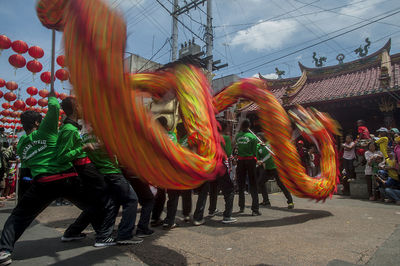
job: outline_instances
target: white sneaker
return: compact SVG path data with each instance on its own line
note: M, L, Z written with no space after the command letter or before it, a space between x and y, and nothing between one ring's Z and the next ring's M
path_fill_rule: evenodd
M1 251L0 252L0 265L7 265L11 264L12 260L11 257L11 253L9 251L5 250Z

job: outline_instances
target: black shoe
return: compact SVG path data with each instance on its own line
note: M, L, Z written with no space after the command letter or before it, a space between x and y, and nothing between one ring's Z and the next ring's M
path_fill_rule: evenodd
M196 220L193 221L193 225L198 226L202 225L206 222L204 221L206 220L202 219L198 221Z
M240 208L239 213L244 213L244 208Z
M150 236L154 233L154 231L150 229L142 230L138 229L136 232L136 237L140 238L144 238Z
M264 202L260 203L261 206L270 207L271 207L271 205L269 201L262 201Z
M191 219L190 220L190 216L185 216L184 218L184 222L187 223L189 223Z
M165 224L167 223L163 224L163 229L165 230L169 230L173 229L177 227L177 224L176 223L172 224Z
M77 235L64 235L61 237L61 241L64 242L68 242L78 240L84 239L86 236L86 234L85 233L81 233Z
M108 238L97 240L96 241L94 245L94 247L101 247L112 246L116 245L116 243L114 239L115 238L109 237Z
M163 225L163 220L159 219L157 220L152 220L151 223L150 223L152 227L157 227Z
M7 265L11 264L12 260L11 258L11 254L10 252L6 250L2 250L1 252L0 250L0 265Z
M252 216L258 216L262 215L258 210L256 211L252 211Z
M219 210L217 209L213 211L210 211L208 216L211 217L213 217L219 213Z

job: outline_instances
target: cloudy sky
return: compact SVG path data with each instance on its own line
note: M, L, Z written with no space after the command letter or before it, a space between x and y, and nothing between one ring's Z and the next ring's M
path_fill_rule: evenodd
M359 58L353 51L359 46L365 44L364 40L367 36L372 41L370 51L375 52L392 36L392 54L400 51L400 13L393 14L400 11L400 2L396 0L247 0L213 0L214 60L220 59L223 63L227 62L230 66L217 72L217 77L236 73L244 78L260 72L274 78L275 66L286 72L285 77L299 76L298 61L309 67L313 67L312 54L315 50L318 56L327 56L326 66L337 64L336 56L341 52L346 56L345 62ZM171 18L166 10L155 0L106 0L110 5L122 12L126 20L128 33L127 52L138 54L146 58L151 58L160 63L168 63L171 57L170 46ZM5 34L12 40L24 40L29 46L38 45L45 50L45 57L39 60L45 65L43 71L50 69L49 62L51 32L42 27L35 14L35 0L0 0L0 35ZM191 31L204 39L206 5L179 16L180 20L187 28L179 24L179 44L195 36ZM0 77L6 80L15 80L23 90L32 85L42 89L44 85L37 76L34 82L31 74L26 68L17 70L16 75L7 58L13 53L10 49L3 52L0 58ZM57 34L57 54L62 54L61 34ZM167 8L172 9L172 0L160 0ZM197 43L206 49L203 41L195 37ZM57 91L62 92L61 84L56 82ZM320 42L322 43L310 48L304 48ZM337 35L342 35L325 42L324 41ZM389 16L378 22L373 21ZM27 61L32 59L26 54ZM180 0L180 5L184 5L184 1Z

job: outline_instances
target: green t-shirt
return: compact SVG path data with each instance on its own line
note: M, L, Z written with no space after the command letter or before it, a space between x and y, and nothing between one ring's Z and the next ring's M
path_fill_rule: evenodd
M225 142L225 144L223 143L221 143L221 145L225 152L228 158L229 157L230 157L232 153L232 146L230 137L227 135L222 135L223 138Z
M56 146L58 134L58 122L60 106L58 100L54 97L49 97L48 104L48 111L41 123L38 129L20 140L17 147L17 152L24 166L30 169L33 177L43 174L53 175L67 170L72 168L72 163L68 162L60 164L56 159L57 157L57 150Z
M104 147L99 146L95 150L91 151L87 151L87 154L90 159L97 169L101 174L118 174L122 173L122 172L118 166L118 163L115 157L113 160L106 151ZM88 134L84 134L83 133L82 138L84 144L90 143L97 144L98 142L97 137L93 135Z
M175 133L176 132L170 131L167 132L167 133L170 139L175 143L179 142L177 141L177 137Z
M86 157L88 155L82 150L83 142L79 130L75 125L68 123L63 125L60 129L58 134L57 147L57 161L61 164L69 162L72 162L77 159Z
M266 147L266 146L259 143L258 145L257 143L257 152L256 156L258 161L262 161L266 170L269 170L276 169L276 166L270 153ZM268 145L267 143L266 145Z
M258 141L257 139L252 133L248 132L239 132L236 137L236 142L238 149L238 156L243 157L249 157L256 156L256 153Z
M186 134L184 137L180 138L178 143L182 146L187 147L188 147L188 137Z

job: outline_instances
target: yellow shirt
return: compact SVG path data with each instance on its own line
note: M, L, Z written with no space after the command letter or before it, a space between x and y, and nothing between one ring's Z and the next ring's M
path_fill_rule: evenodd
M376 144L379 144L379 148L382 153L386 159L387 158L388 158L387 150L388 146L388 141L389 143L388 137L383 137L379 138L376 142Z
M391 169L389 170L388 171L388 176L398 181L399 181L398 173L397 170ZM396 163L396 160L392 160L388 158L386 160L386 165L389 167L395 167Z

